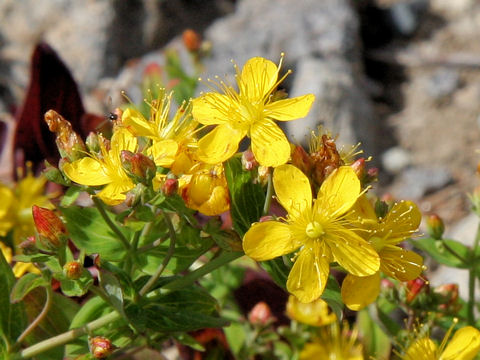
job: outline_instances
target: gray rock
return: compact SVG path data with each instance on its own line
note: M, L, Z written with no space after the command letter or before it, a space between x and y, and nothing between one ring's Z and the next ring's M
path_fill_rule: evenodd
M445 168L412 167L403 171L394 185L393 192L396 198L417 200L429 192L432 192L440 189L451 183L453 180L452 176L449 170Z
M396 2L389 10L391 20L394 30L402 36L412 36L418 28L422 17L426 12L429 6L429 0L411 0Z
M400 147L393 147L385 151L382 155L382 165L385 170L391 174L397 174L404 170L408 166L410 165L411 161L411 157L409 153L404 149Z
M435 72L429 80L427 86L427 92L432 98L436 100L440 100L448 96L452 95L455 91L460 85L460 75L458 70L450 68L441 68Z

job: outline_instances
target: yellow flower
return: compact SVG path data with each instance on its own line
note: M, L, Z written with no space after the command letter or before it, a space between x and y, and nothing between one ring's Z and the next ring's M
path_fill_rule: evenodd
M18 245L24 238L35 234L35 229L31 209L33 205L44 207L51 209L53 207L45 193L46 178L42 176L36 177L32 175L29 169L26 176L17 182L13 188L0 183L0 237L6 236L9 231L13 230L14 245Z
M17 262L16 262L12 269L12 270L14 274L17 278L21 277L24 273L29 272L40 274L40 270L31 263ZM11 264L12 262L13 257L12 256L12 252L11 248L6 245L2 242L0 240L0 250L2 253L7 263Z
M101 151L100 156L92 155L73 162L64 164L63 169L64 173L73 181L80 184L90 186L96 186L107 185L96 195L109 205L116 205L122 203L126 197L125 193L132 189L134 185L132 181L123 169L120 156L122 150L127 150L135 153L137 146L137 140L127 129L121 128L116 128L110 142L110 149L107 148L103 138L99 140Z
M325 180L320 189L316 200L312 203L312 192L308 178L297 168L291 165L281 165L274 170L273 182L278 201L288 212L287 222L269 221L254 224L244 236L243 247L246 255L258 261L267 260L290 253L300 248L288 278L287 289L302 302L306 303L318 299L322 294L328 278L330 262L335 261L350 273L359 276L367 276L376 273L380 265L378 254L368 243L348 227L347 214L358 198L361 190L358 178L350 167L339 167Z
M193 100L192 114L197 121L205 125L218 125L209 133L199 140L199 159L210 164L222 163L237 152L240 141L246 136L250 136L252 150L258 162L262 165L275 167L287 162L290 155L290 145L283 131L272 120L289 121L307 116L315 96L311 94L294 98L275 101L273 93L284 77L278 80L282 59L278 67L273 62L260 57L255 57L247 61L241 72L235 67L237 72L236 77L238 91L228 84L222 81L217 85L219 89L223 90L224 94L214 92L202 94L199 98Z
M471 326L463 327L457 331L447 345L447 342L453 327L453 324L452 326L445 336L439 348L435 342L428 337L423 337L417 340L407 349L403 360L472 360L480 351L480 331Z
M305 303L299 302L295 296L290 295L287 303L286 310L288 317L302 323L313 326L321 326L328 325L337 321L336 315L330 311L327 303L322 298L309 303Z
M146 149L146 154L152 158L157 166L170 168L175 161L179 149L182 145L186 147L190 146L196 142L194 135L198 123L192 120L191 113L191 105L185 103L176 111L174 116L170 120L170 113L172 97L173 93L166 94L163 88L158 98L149 103L151 110L150 120L148 120L137 110L130 108L126 109L122 115L122 124L136 136L142 136L152 140L151 145Z
M345 321L341 330L339 323L335 322L329 326L320 330L319 337L315 342L306 344L300 354L299 360L363 360L363 345L357 341L358 331L355 329L351 330Z
M391 277L401 281L406 281L418 278L423 268L423 260L421 256L412 251L406 250L397 245L417 231L421 220L421 214L414 202L404 201L394 204L392 208L384 218L377 218L373 207L365 195L358 199L352 212L363 225L361 230L361 236L370 243L380 256L380 268L379 272L367 277L358 277L348 273L342 284L342 300L350 309L358 311L374 301L377 297L380 291L380 271Z

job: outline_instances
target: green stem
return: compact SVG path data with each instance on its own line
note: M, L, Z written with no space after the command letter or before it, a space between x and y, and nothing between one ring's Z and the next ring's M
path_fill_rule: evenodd
M29 347L21 351L20 354L21 358L30 358L58 346L63 345L79 337L89 333L114 321L119 319L121 317L120 314L114 311L79 328L73 329L61 334L51 338L47 339Z
M137 249L137 255L142 253L147 252L152 249L158 246L164 242L165 240L169 238L169 237L170 236L166 235L156 240L150 244L148 244Z
M179 279L173 281L163 286L163 289L167 289L173 291L181 289L194 283L198 279L205 275L222 266L244 255L244 252L225 252L220 255L214 259L205 264L201 267Z
M467 308L467 317L469 325L475 325L475 317L474 310L475 300L476 274L477 267L475 259L476 257L477 251L480 241L480 223L478 226L476 235L470 258L469 281L469 290Z
M139 292L139 296L144 296L151 288L161 275L165 269L173 255L175 251L176 235L175 230L171 221L169 217L161 209L160 211L163 215L163 216L168 228L170 240L169 248L166 255L164 259L156 271L150 278L148 281L142 288Z
M26 328L18 338L16 342L18 344L22 343L22 342L40 323L45 317L47 314L52 304L52 290L50 286L46 287L45 286L46 294L46 300L44 306L42 310L32 323Z
M264 205L263 212L263 216L264 216L268 215L268 211L269 212L272 199L273 192L272 173L270 170L268 176L267 191Z
M95 196L91 196L92 200L107 224L118 237L121 241L126 249L127 250L131 249L130 248L130 244L124 235L121 231L111 219L106 212L103 202Z

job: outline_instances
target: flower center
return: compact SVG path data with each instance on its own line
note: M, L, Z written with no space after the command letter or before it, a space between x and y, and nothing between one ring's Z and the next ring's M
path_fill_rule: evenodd
M324 234L324 230L322 225L316 221L313 221L308 224L305 231L307 236L314 239L314 238L318 238L322 236Z
M385 242L383 238L377 237L374 236L369 239L369 241L374 249L378 252L383 249L384 245L385 247Z

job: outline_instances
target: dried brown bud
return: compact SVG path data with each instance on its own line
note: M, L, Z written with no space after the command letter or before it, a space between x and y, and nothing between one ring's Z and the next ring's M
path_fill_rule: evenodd
M89 343L90 351L94 358L97 359L103 359L111 355L115 348L114 346L109 339L106 338L101 336L97 336L89 339Z
M71 124L55 111L54 110L50 110L45 113L44 117L50 131L56 134L56 143L60 153L61 157L66 157L70 162L81 158L86 155L85 151L86 151L85 145L82 139L72 128Z
M35 225L38 232L40 241L43 245L49 249L58 249L63 243L66 237L67 231L65 226L62 221L52 210L40 207L34 205L32 208L32 212Z
M83 266L80 262L76 261L72 261L66 263L63 268L64 273L67 278L73 280L79 279L81 277L83 270Z
M121 150L121 159L122 165L129 175L135 177L138 181L142 182L150 180L154 177L156 170L155 163L151 159L144 155L140 153L133 153L127 150Z

